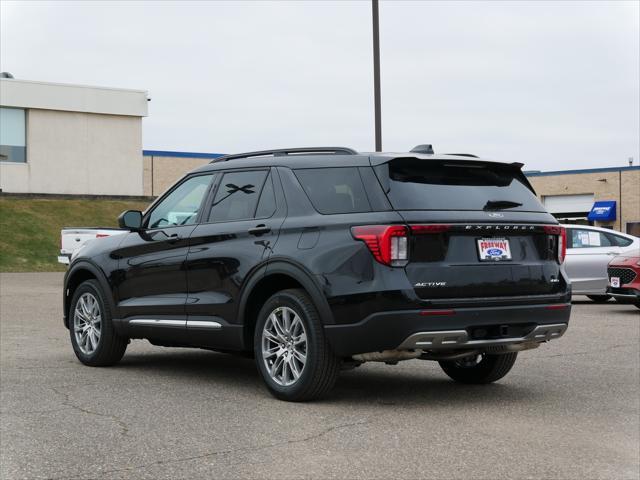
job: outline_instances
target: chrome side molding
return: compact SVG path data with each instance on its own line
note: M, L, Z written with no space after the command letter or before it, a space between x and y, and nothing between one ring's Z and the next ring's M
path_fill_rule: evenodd
M495 339L484 339L478 340L470 339L466 330L437 331L429 332L419 332L411 335L400 344L397 348L398 350L415 349L429 350L440 349L474 348L531 342L545 342L554 339L560 338L565 332L568 326L565 322L560 324L538 325L528 334L522 337L510 337Z
M187 328L193 328L216 329L220 329L223 327L220 323L213 321L187 320Z
M155 319L133 319L128 322L131 325L135 325L159 327L181 327L203 329L222 329L222 324L218 322L212 321L190 320Z
M159 319L133 319L129 321L130 325L158 326L186 326L186 320L181 320Z

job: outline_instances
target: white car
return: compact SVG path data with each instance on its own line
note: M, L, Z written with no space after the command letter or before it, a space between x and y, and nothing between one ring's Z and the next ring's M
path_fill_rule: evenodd
M111 228L96 228L88 227L78 228L66 227L61 230L60 253L58 256L58 262L64 264L68 265L74 252L79 250L87 242L99 238L126 233L126 230Z
M568 225L563 225L567 231L567 247L565 263L565 268L572 284L572 294L587 295L592 301L601 302L609 300L606 291L608 285L607 268L608 263L615 257L621 255L640 254L640 238L604 228L581 225Z

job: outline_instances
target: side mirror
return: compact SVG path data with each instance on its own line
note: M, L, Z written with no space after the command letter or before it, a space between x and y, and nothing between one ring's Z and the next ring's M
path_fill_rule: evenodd
M120 214L118 218L118 223L120 228L127 229L131 231L137 231L141 229L142 225L142 212L137 210L127 210Z

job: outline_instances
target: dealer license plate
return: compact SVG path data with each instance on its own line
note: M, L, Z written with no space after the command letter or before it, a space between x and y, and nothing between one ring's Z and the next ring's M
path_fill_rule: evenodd
M611 287L614 288L620 288L620 278L618 277L611 277L610 279Z
M512 259L509 242L509 240L502 238L482 238L477 240L480 261L507 261Z

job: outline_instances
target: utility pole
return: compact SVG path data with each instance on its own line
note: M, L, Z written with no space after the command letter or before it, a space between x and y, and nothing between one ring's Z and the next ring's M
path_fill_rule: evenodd
M380 59L379 36L379 17L378 0L372 0L373 43L373 55L374 77L374 92L375 124L375 151L380 152L382 151L381 123L381 105L380 82Z

